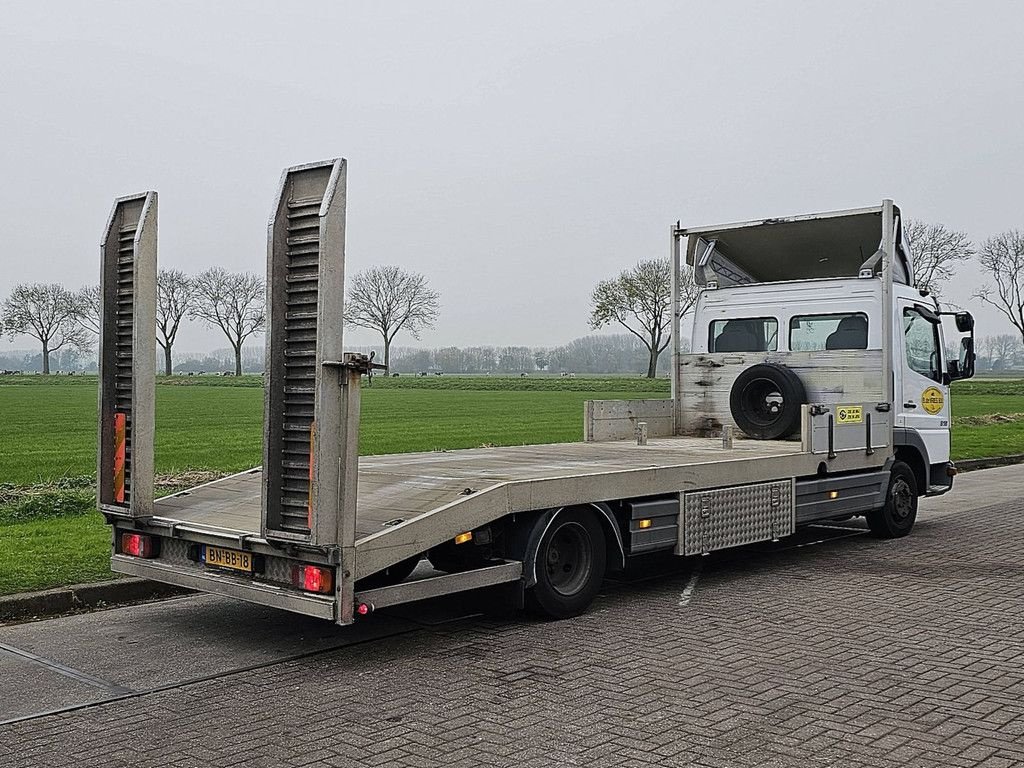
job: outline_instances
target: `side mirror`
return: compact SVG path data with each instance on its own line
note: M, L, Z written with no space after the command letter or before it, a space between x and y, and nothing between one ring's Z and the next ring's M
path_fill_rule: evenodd
M958 331L962 333L973 332L975 325L973 316L968 312L959 312L955 314L955 322Z
M965 379L972 378L975 373L975 362L974 339L971 337L961 339L961 351L959 361L955 361L958 369L958 375L954 378ZM953 361L949 364L952 365Z

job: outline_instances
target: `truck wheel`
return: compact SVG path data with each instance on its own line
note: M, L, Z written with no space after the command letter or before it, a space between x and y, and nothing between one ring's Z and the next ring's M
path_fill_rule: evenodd
M865 517L872 534L877 537L889 539L903 537L910 533L915 523L918 507L918 490L915 476L911 468L905 462L897 461L892 466L885 504L881 508L868 512Z
M537 583L528 594L529 605L536 612L554 619L568 618L582 614L597 594L604 576L606 564L605 536L601 525L588 510L567 510L557 515L540 541L535 562Z
M752 366L740 373L733 384L730 394L730 411L738 427L751 438L769 440L784 438L798 431L801 425L801 407L807 400L806 391L799 377L786 366L764 363Z
M378 572L359 580L356 586L356 590L366 590L395 585L403 581L411 575L421 560L421 556L417 555L406 559Z

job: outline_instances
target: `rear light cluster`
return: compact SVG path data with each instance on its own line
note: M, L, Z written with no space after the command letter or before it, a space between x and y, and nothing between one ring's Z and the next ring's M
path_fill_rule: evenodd
M333 593L333 571L328 567L309 565L298 565L293 568L292 575L293 584L304 591L325 594Z
M155 539L151 536L137 533L122 533L120 550L122 554L140 558L152 558L156 557L158 553Z

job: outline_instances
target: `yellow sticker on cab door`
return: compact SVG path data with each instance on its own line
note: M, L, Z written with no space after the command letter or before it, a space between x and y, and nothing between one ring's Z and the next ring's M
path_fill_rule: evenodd
M845 405L841 405L836 407L837 424L858 424L863 422L863 410L862 406Z
M941 390L935 387L928 387L922 394L921 402L923 407L926 412L932 415L939 413L944 408L944 396Z

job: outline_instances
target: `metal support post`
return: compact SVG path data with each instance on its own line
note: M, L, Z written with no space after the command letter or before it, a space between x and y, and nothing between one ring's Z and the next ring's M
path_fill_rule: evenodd
M883 199L882 204L882 235L881 248L883 252L881 276L882 284L882 373L883 390L887 401L895 405L896 399L893 368L894 362L893 357L896 349L894 333L893 266L895 258L895 227L894 204L891 199ZM887 442L891 452L893 444L893 420L890 419Z
M646 446L648 443L648 426L647 422L638 422L636 428L636 440L638 446Z
M671 372L670 376L673 420L673 435L681 434L682 415L681 411L680 366L681 344L680 292L681 262L679 226L678 221L671 229L671 311L672 315L671 336Z

